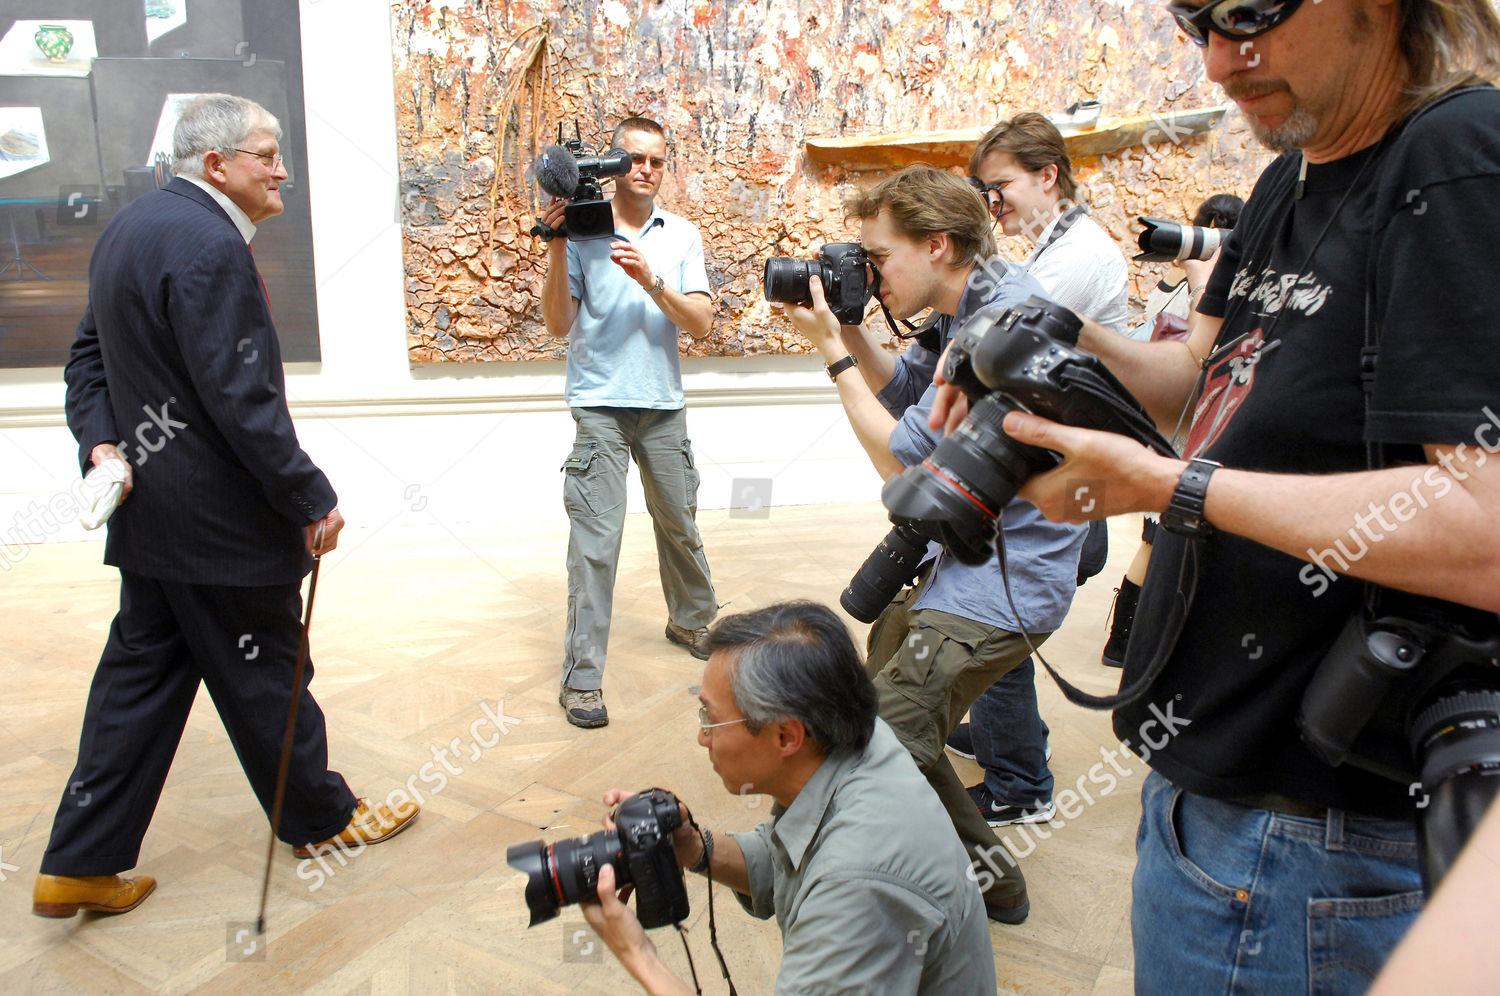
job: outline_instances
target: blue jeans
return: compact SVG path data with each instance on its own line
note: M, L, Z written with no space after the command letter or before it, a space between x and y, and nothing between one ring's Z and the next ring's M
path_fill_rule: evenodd
M1051 800L1054 780L1045 758L1045 745L1049 730L1039 714L1035 684L1035 668L1031 657L1027 658L984 691L970 708L971 733L977 761L984 770L984 783L998 804L1034 808Z
M1331 809L1323 819L1292 816L1216 800L1183 791L1153 771L1143 785L1132 907L1136 994L1160 994L1363 994L1423 905L1414 826L1409 822L1362 817Z

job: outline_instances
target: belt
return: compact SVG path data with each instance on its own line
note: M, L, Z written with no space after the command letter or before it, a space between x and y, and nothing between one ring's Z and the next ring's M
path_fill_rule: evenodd
M1256 793L1231 797L1225 800L1241 806L1294 816L1321 820L1325 820L1329 812L1328 808L1277 793Z

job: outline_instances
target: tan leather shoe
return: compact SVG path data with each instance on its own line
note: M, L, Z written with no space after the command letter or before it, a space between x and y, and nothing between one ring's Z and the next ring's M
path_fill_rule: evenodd
M39 874L34 885L33 898L33 914L44 917L69 918L84 910L115 914L129 912L141 904L155 890L156 880L149 876L126 878L117 875L79 877Z
M409 802L395 811L383 803L372 805L365 799L359 799L356 809L348 825L340 834L323 842L293 847L293 853L298 858L308 858L338 849L353 849L381 842L394 836L409 827L421 810L415 802Z

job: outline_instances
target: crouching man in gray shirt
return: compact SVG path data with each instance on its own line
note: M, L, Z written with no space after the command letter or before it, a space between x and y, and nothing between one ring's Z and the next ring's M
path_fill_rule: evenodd
M748 832L719 835L695 828L686 809L673 841L682 866L733 888L745 910L762 919L775 915L784 937L776 993L995 994L994 954L983 903L950 818L908 752L876 713L876 694L846 628L833 611L811 602L789 602L723 618L711 629L700 697L698 740L730 794L767 794L775 800L771 819ZM605 865L599 875L599 902L582 905L586 917L624 966L648 993L691 993L690 987L667 970L634 914L616 895L614 869ZM612 789L603 800L613 807L629 794Z

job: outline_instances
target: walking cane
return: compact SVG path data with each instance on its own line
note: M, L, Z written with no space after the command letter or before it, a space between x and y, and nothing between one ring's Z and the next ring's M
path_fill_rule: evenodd
M271 817L271 826L257 924L257 935L265 935L265 917L269 885L287 778L289 774L290 753L294 735L294 729L309 649L309 634L324 538L326 519L317 522L313 545L313 561L306 606L302 623L302 630L292 686L292 691L278 771Z

